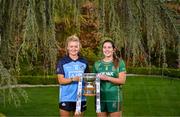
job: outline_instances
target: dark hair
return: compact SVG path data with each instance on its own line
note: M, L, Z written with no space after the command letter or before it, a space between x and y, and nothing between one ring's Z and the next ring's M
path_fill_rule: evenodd
M102 45L102 46L107 42L111 43L112 46L115 51L113 54L113 63L116 69L117 68L118 68L121 55L120 51L116 48L114 42L111 40L105 40Z

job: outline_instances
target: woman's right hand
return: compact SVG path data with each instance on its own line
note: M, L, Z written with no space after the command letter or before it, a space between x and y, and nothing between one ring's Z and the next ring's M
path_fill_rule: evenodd
M97 77L100 78L102 80L108 81L109 79L110 78L106 75L101 74L97 74L96 78Z
M76 81L79 82L80 81L80 77L78 76L76 76L72 78L72 81Z

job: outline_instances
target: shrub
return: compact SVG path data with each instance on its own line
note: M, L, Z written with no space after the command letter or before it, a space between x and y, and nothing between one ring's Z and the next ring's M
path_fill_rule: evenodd
M81 52L82 56L86 57L90 65L93 65L95 61L99 60L98 59L98 56L94 53L93 49L89 48L82 48Z
M40 84L44 85L51 84L58 84L56 76L22 76L18 77L18 84Z
M164 71L167 71L163 73L167 76L180 78L180 69L167 69Z
M146 67L142 68L138 67L140 68L128 67L127 69L127 73L130 74L134 74L151 75L162 75L171 77L180 78L180 69L174 69L164 68L166 69L158 68L154 68L156 67L150 68ZM37 76L27 75L25 76L21 76L17 78L18 80L18 84L30 84L35 85L40 84L44 85L51 84L58 84L57 76L56 75L46 76Z
M150 68L148 67L141 67L137 68L133 67L128 67L127 69L127 73L130 74L135 74L150 75L163 75L171 77L175 77L180 78L180 69L176 69L164 68L158 68L154 67Z

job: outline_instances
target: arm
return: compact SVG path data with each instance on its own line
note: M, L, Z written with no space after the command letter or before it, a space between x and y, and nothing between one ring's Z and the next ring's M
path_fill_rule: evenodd
M115 84L125 84L126 78L126 72L121 72L120 71L119 76L118 78L115 78L107 76L108 78L107 77L108 81L109 81Z
M120 72L118 76L118 78L111 77L106 75L101 75L97 76L102 80L105 80L111 82L115 84L125 84L126 78L126 72Z
M69 84L75 81L79 81L80 79L80 77L78 76L70 78L64 78L64 75L62 74L58 74L58 80L59 84Z

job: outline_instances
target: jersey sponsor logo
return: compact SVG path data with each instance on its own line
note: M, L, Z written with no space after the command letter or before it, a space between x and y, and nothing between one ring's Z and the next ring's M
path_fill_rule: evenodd
M70 77L81 76L82 76L83 72L84 71L71 71L73 72L70 71L68 76Z
M68 69L72 69L72 67L71 66L67 66L64 68Z
M101 72L101 74L111 76L115 75L114 74L113 72Z
M83 64L79 65L74 65L68 64L70 65L66 65L65 64L64 69L68 71L75 70L76 71L81 70L85 70L86 66L87 65L81 65Z

